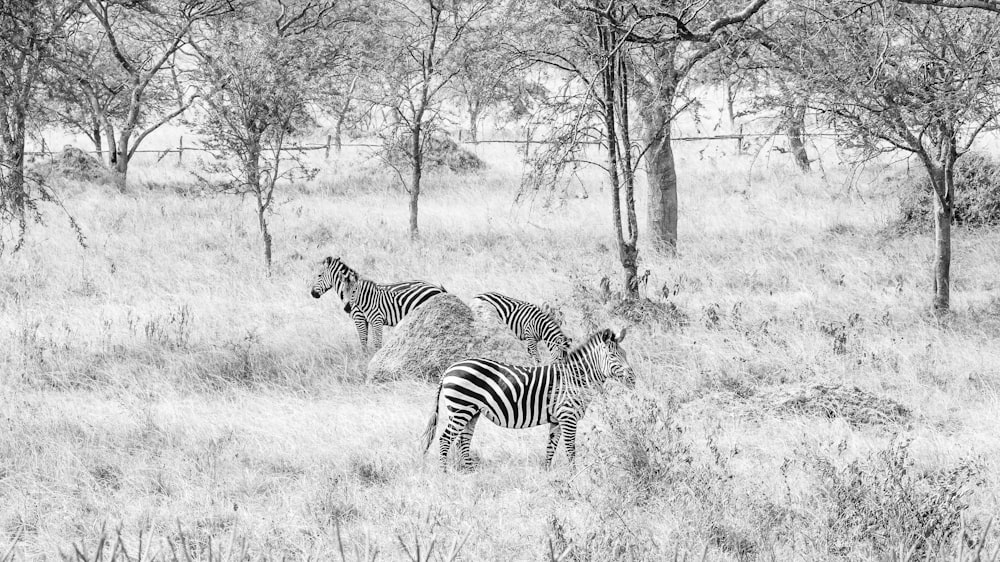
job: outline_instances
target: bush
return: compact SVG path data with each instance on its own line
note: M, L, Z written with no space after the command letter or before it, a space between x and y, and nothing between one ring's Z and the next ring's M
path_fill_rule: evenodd
M874 452L865 459L855 461L842 468L835 467L829 459L815 458L810 461L821 482L820 497L827 505L827 523L831 533L830 550L838 554L847 554L855 544L866 544L879 553L893 552L902 546L917 553L938 552L955 538L961 530L963 515L968 507L968 498L981 481L981 468L972 460L962 460L951 466L932 470L916 470L910 453L908 440L895 440L885 449Z
M968 153L957 161L955 173L955 210L953 223L972 227L995 226L1000 225L1000 162L994 158L980 153ZM919 182L904 193L900 206L900 218L898 226L903 230L925 230L933 225L934 192L928 180Z

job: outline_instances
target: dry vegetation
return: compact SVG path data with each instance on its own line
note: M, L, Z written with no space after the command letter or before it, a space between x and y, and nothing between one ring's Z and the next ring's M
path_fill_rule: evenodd
M339 558L338 528L352 560L354 545L378 548L380 559L406 559L417 541L437 559L468 534L460 559L542 560L564 551L566 560L659 559L680 552L715 560L971 558L970 547L985 537L988 550L998 535L986 525L997 510L1000 475L1000 231L959 229L955 238L953 313L939 318L929 312L931 242L925 233L900 234L887 227L898 207L884 174L902 174L902 166L867 176L848 192L845 172L826 161L826 175L802 176L784 162L740 159L681 146L682 252L676 260L643 252L640 270L651 269L644 309L605 304L598 283L605 274L620 283L599 174L584 174L561 205L546 206L544 195L513 205L521 168L513 149L483 146L477 151L489 167L476 176L432 175L422 202L420 243L408 241L405 202L392 177L352 153L329 163L315 181L285 190L274 218L275 272L263 275L255 218L249 204L202 192L185 172L165 162L134 167L135 194L74 182L62 187L63 197L89 237L86 250L58 223L33 230L27 248L2 262L0 273L0 557L13 542L15 558L53 557L77 544L94 550L102 527L118 529L134 554L140 531L167 553L165 538L205 557L209 545L235 541L253 556ZM560 454L551 473L542 470L545 428L511 433L481 423L474 445L483 462L475 474L441 474L434 459L420 456L418 437L432 406L434 387L416 382L366 385L354 327L332 296L316 301L307 294L318 259L334 254L378 280L428 279L467 300L484 289L560 304L575 339L597 326L631 324L626 347L640 380L635 394L614 387L584 420L577 470ZM781 393L831 387L899 403L898 417L852 416L851 399L832 407L805 407Z

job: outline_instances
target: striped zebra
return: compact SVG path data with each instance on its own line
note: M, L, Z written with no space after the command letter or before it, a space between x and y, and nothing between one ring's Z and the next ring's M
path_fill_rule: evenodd
M551 315L539 307L531 303L506 296L496 292L488 292L476 296L475 299L484 302L493 308L502 320L515 334L521 340L527 342L528 352L537 365L541 363L538 352L538 342L545 342L551 355L555 355L560 359L564 358L570 347L571 342Z
M441 287L421 281L411 281L389 284L379 284L363 278L338 258L326 257L322 267L311 290L311 295L315 298L319 298L331 288L336 288L338 295L344 303L344 309L352 318L356 327L362 348L367 353L369 332L374 350L381 348L383 326L394 326L407 314L431 298L446 291Z
M549 434L545 464L550 467L561 435L570 463L574 462L577 423L583 415L592 391L598 390L609 377L634 387L635 375L620 344L625 336L625 329L617 337L611 330L605 329L590 336L587 341L570 353L563 362L537 367L511 366L484 359L472 359L453 364L445 372L440 382L434 409L424 434L426 452L433 442L437 429L439 413L443 418L443 431L439 437L441 469L447 469L447 456L456 436L462 469L472 469L472 463L469 449L476 424L481 414L497 425L508 428L527 428L549 423Z

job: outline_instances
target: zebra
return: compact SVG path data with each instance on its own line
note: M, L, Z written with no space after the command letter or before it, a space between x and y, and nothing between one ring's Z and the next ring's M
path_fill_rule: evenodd
M383 326L394 326L407 314L434 296L446 292L444 288L422 281L411 281L389 284L379 284L362 277L338 258L326 257L321 270L311 290L311 295L315 298L319 298L330 289L335 287L339 296L344 303L344 311L350 314L357 330L362 349L368 353L368 336L370 331L373 348L377 350L381 347Z
M445 372L440 381L433 411L424 433L426 454L433 442L437 429L439 413L445 419L440 439L440 463L443 470L447 470L447 456L456 436L462 469L472 469L472 462L469 450L476 423L481 415L500 426L510 428L527 428L549 423L549 431L545 465L550 468L560 437L562 437L570 464L574 463L576 450L575 443L577 423L584 413L591 391L599 389L608 378L616 379L633 388L635 383L635 375L620 344L625 338L625 328L617 337L611 329L604 329L590 336L587 341L571 352L564 361L537 367L511 366L484 359L471 359L452 364Z
M527 341L528 353L537 365L541 363L538 353L538 342L545 342L551 354L556 355L559 359L563 359L571 345L571 341L561 329L550 313L533 304L494 292L488 292L476 296L475 299L490 305L497 313L502 321L511 329L520 340Z

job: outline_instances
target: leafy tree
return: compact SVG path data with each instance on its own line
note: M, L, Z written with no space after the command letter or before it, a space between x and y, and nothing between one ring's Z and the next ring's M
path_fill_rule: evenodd
M666 2L652 3L641 1L614 1L609 4L589 6L585 8L604 20L621 34L624 42L642 47L634 56L637 85L633 94L641 107L638 114L642 122L644 142L643 151L649 185L648 214L651 242L670 252L676 251L678 210L676 170L671 139L671 126L677 110L675 102L685 82L695 69L726 44L739 39L739 28L756 14L769 0L751 0L745 4L728 1L707 3L700 0L671 0Z
M470 140L474 141L478 140L480 124L485 114L506 104L512 107L511 115L517 115L530 101L530 94L537 91L537 85L526 78L524 66L503 47L504 33L512 30L503 26L493 26L498 32L487 37L487 42L474 46L477 52L467 57L463 57L464 63L460 71L453 80L451 88L456 101L463 105L468 117L467 128Z
M551 92L533 121L545 124L546 141L529 159L533 170L525 187L531 189L550 188L581 163L597 165L605 169L611 188L610 211L620 262L623 270L626 295L633 298L638 296L638 228L635 201L635 175L641 154L637 149L632 130L631 105L635 66L634 47L625 41L625 33L595 11L601 6L594 2L582 8L578 5L548 6L548 10L532 12L540 15L540 25L523 34L526 42L518 47L520 56L529 61L542 64L558 73L563 79L561 84ZM585 146L594 140L601 143L605 158L603 165L590 161L585 154ZM606 8L613 14L624 8L613 2Z
M107 49L102 49L100 44L101 32L96 20L83 21L69 38L58 43L51 70L44 77L46 87L42 98L46 120L83 134L92 142L100 159L104 159L105 134L112 139L108 146L113 143L114 131L110 123L125 119L128 101L123 94L128 86L117 71L117 64ZM114 151L109 151L109 158L115 158Z
M489 12L493 3L488 0L423 0L416 2L395 0L374 6L369 23L377 40L367 63L373 70L373 83L367 88L370 101L386 109L389 113L384 139L384 161L392 166L396 149L402 146L410 177L406 185L409 196L409 230L412 240L419 237L418 216L425 157L430 137L436 130L447 88L481 51L475 47L485 44L484 38L488 33Z
M94 75L89 72L97 69L65 64L60 66L69 78L97 90L103 86L106 92L115 92L124 108L124 112L97 112L96 118L102 122L113 168L118 173L121 190L125 185L129 163L143 140L151 133L188 109L195 101L195 95L186 95L177 80L178 64L175 56L185 43L192 28L199 22L226 14L234 9L233 0L152 0L141 2L122 2L115 0L83 0L85 7L96 23L95 29L87 29L74 38L76 50L97 48L107 51L115 64L101 66L108 74Z
M36 90L43 73L51 61L55 44L60 41L75 18L81 2L73 0L6 0L0 7L0 225L17 225L17 248L21 245L32 210L36 212L35 199L26 181L24 168L25 144L29 117L36 99ZM42 187L37 197L51 199L51 194ZM5 246L0 236L0 251Z
M198 125L199 132L217 159L207 167L212 171L229 177L219 185L222 191L253 197L263 243L263 259L268 272L272 264L272 238L268 222L278 182L297 169L305 169L298 153L290 151L290 139L315 125L308 108L319 96L317 86L320 75L336 67L338 56L337 45L325 42L325 37L339 37L337 26L345 22L337 17L336 3L311 0L300 2L278 0L263 3L252 10L203 27L198 40L192 43L199 61L199 74L205 106L205 117Z
M886 152L906 152L916 157L927 171L933 189L935 213L934 296L933 305L936 310L947 310L950 302L951 228L954 212L955 162L968 151L979 133L995 124L1000 111L1000 17L982 10L964 10L952 8L985 3L884 0L855 5L807 0L798 0L782 18L781 25L764 33L765 40L773 39L772 50L786 69L799 77L794 83L809 90L811 103L846 135L842 142L861 149L861 156L867 158Z

